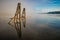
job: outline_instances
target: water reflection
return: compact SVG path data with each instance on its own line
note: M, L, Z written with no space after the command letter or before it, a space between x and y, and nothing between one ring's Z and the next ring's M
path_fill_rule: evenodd
M19 22L14 23L14 25L11 24L13 23L8 23L9 25L14 26L18 34L19 38L21 38L21 30L22 24L25 29L26 25L26 20L27 19L23 20Z
M34 18L30 20L31 19L24 19L23 17L22 21L14 23L14 26L13 24L12 22L11 25L15 27L16 30L18 34L19 38L25 40L56 40L60 39L60 17L59 19L51 16L46 16L49 18L42 17L40 16L44 16L40 14L40 15L37 16L39 17L35 16L38 17L34 19ZM14 34L17 35L15 34L16 32L12 34ZM9 33L11 34L12 32ZM27 24L26 22L27 20ZM8 27L10 27L9 25ZM5 26L4 25L4 27L5 27ZM12 30L12 29L11 28L11 30ZM15 31L15 30L14 29L14 31ZM13 38L13 37L12 36L12 38Z

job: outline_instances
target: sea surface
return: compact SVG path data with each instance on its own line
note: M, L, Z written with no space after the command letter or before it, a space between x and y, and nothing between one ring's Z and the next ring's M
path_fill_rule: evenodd
M10 19L10 16L6 15L8 16L4 16L0 15L0 39L5 40L5 39L8 40L60 40L60 14L35 14L28 16L27 14L26 19L26 27L22 27L24 26L22 25L21 30L20 34L21 32L21 37L19 37L17 32L14 26L9 25L8 23Z

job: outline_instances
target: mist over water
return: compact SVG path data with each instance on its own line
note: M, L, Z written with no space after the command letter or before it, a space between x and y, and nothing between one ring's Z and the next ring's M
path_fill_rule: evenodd
M20 40L56 40L60 39L60 15L59 17L60 14L32 14L34 15L27 16L26 21L26 27L22 27L24 26L22 24L21 31L21 36ZM8 16L0 16L0 38L3 39L7 39L7 40L9 39L14 40L12 39L16 40L19 40L18 34L15 28L13 28L15 27L8 24L8 23L10 19L8 18L11 18L7 15Z

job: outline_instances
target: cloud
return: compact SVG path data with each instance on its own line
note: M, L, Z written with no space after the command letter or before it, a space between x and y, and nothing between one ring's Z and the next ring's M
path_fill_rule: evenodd
M49 3L47 2L51 0L0 0L0 7L1 5L0 9L1 13L4 13L15 14L16 9L18 1L19 2L21 2L22 7L23 8L21 9L26 8L26 11L28 15L30 15L34 13L46 12L51 11L59 10L60 8L55 7L57 8L52 7L51 9L51 6L46 5ZM47 8L48 7L50 8ZM52 8L53 8L53 9L52 10Z

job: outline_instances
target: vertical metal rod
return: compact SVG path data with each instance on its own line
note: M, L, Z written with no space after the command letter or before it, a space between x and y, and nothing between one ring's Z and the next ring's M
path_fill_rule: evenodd
M21 37L21 3L17 3L19 4L19 32L18 32L20 39Z
M26 27L26 17L25 8L23 8L22 17L23 26Z

